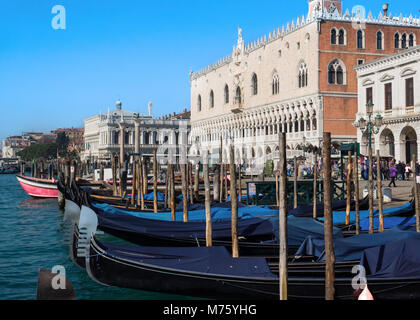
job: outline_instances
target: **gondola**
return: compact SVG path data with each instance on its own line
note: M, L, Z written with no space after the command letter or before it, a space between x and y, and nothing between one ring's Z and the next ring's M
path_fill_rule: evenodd
M76 189L75 193L80 192L85 196L85 204L93 210L99 219L99 229L107 233L133 243L141 245L154 246L189 247L206 245L205 233L206 227L204 222L190 222L186 224L182 222L160 221L145 219L121 210L103 210L90 204L86 192ZM278 233L278 218L274 217L265 218L266 221L256 219L246 222L247 219L239 220L240 237L239 246L240 254L250 256L277 256L279 250L277 237ZM318 237L323 236L324 228L322 223L309 218L301 218L289 217L288 222L289 251L290 255L296 251L307 236ZM230 250L232 246L230 221L213 221L213 245L224 246ZM339 228L334 228L334 237L340 238L344 236ZM258 232L249 233L249 229L259 226ZM355 235L346 233L347 236Z
M88 255L86 259L86 269L89 276L100 284L133 289L213 299L279 299L279 286L278 271L263 258L239 258L233 259L223 247L179 249L136 247L107 244L102 243L93 236L90 241ZM325 265L315 263L288 265L288 299L293 300L325 300ZM367 276L368 288L376 299L420 299L420 276L399 276L397 271L397 276L387 277L376 276L372 277ZM356 291L351 284L355 274L348 274L348 263L345 267L346 272L335 274L335 300L353 300L357 298ZM359 261L353 261L354 265L359 265ZM367 265L376 263L364 261ZM381 259L377 253L377 260ZM419 242L417 238L417 247Z

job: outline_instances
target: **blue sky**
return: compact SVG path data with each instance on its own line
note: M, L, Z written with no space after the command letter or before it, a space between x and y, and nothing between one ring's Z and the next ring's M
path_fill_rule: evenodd
M61 127L82 127L84 118L106 111L109 105L113 109L116 99L121 98L124 108L133 111L146 113L149 100L154 102L154 114L158 116L189 108L189 70L196 71L230 54L237 37L237 27L242 26L244 39L248 43L307 13L307 0L299 0L292 3L278 0L242 1L228 0L181 0L175 1L105 0L0 0L0 139L23 132L34 131L46 132ZM395 15L419 15L418 0L398 1L390 0L390 11ZM54 5L63 5L66 10L66 30L54 30L50 24L54 16L51 12ZM351 10L354 5L364 5L376 15L380 12L383 1L362 1L344 0L344 7Z

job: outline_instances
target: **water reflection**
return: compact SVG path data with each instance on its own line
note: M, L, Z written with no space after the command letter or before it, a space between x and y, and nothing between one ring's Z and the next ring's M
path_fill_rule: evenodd
M37 199L31 198L33 199L29 199L23 200L21 201L18 207L22 209L34 209L45 208L46 205L51 205L58 202L57 201L56 199Z

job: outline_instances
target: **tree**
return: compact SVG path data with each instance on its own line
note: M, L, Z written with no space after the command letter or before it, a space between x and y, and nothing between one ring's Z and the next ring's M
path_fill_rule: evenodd
M35 144L28 147L17 153L17 156L21 158L22 160L26 161L30 161L42 158L47 159L49 159L56 158L57 150L57 144L55 143L48 143L44 144Z
M68 136L63 132L59 132L57 135L56 143L58 148L58 151L60 156L65 157L67 154L67 152L70 140Z

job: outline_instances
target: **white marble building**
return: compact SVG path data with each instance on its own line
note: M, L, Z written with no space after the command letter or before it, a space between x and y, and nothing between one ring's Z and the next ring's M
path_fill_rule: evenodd
M152 104L149 103L148 108L149 114L146 115L124 110L122 108L122 104L119 99L116 104L116 108L112 111L108 110L108 113L93 116L84 120L84 126L85 150L82 155L82 160L108 160L112 154L120 154L120 139L121 129L124 129L124 153L128 154L140 152L145 155L151 155L154 149L158 149L164 144L177 144L180 131L184 131L189 132L189 113L185 111L180 114L175 114L158 118L154 118L152 112Z
M383 124L378 133L372 139L373 151L380 150L382 155L395 157L396 161L409 162L413 153L419 156L420 142L418 138L420 134L420 45L356 67L358 78L358 110L357 119L363 118L367 120L366 111L366 104L370 99L374 105L374 116L379 114L384 117ZM358 141L361 145L361 152L367 155L368 138L358 130Z

